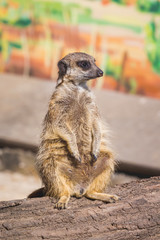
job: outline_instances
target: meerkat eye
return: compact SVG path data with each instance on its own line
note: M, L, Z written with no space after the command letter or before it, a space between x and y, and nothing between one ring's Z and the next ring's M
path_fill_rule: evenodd
M91 66L91 63L89 61L85 60L81 61L79 61L77 62L77 66L83 69L84 70L89 70Z

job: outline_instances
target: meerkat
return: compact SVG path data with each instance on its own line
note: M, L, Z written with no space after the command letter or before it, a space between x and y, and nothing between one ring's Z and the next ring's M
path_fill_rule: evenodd
M72 195L78 198L84 196L90 199L100 200L104 202L115 202L119 196L103 193L110 180L111 173L113 172L115 163L113 153L109 146L109 142L107 138L107 133L99 113L94 96L86 84L88 80L97 78L103 76L103 71L96 66L94 58L86 53L76 52L67 55L58 62L59 73L56 88L50 100L48 110L43 123L43 131L41 137L41 141L37 158L36 165L45 187L32 193L29 197L36 197L44 195L57 198L55 207L59 209L67 208L68 201Z

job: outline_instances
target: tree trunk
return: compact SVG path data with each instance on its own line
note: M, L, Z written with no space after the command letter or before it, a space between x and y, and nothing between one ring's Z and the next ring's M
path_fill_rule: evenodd
M12 240L52 239L79 240L83 239L100 240L132 240L136 239L145 240L160 240L160 177L155 177L153 178L140 180L112 188L109 192L119 195L122 198L117 203L107 204L97 201L92 201L85 198L80 199L72 198L69 203L69 209L61 210L54 209L54 200L48 197L32 199L17 200L5 202L0 202L0 239L7 240L14 239Z

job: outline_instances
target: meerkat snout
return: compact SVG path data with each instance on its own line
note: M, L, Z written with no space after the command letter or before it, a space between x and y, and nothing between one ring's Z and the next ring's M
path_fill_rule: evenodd
M59 84L65 81L65 82L70 81L74 82L76 84L84 83L85 82L88 80L97 78L103 76L103 72L95 63L95 59L91 56L85 53L79 52L75 52L77 53L73 53L69 54L59 61L58 64L59 71L58 84Z
M103 72L100 68L97 72L98 77L99 77L103 76Z

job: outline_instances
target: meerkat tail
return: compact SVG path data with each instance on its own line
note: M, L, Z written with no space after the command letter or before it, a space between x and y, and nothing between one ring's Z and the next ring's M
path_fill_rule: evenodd
M45 195L44 187L39 189L38 189L34 191L30 194L29 194L27 198L33 198L44 197Z

